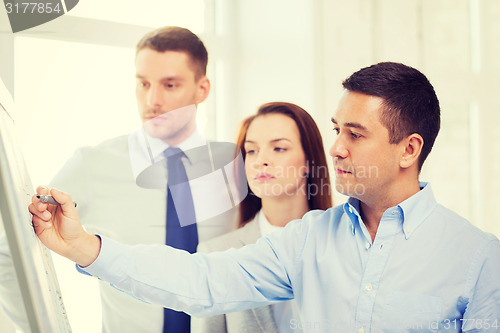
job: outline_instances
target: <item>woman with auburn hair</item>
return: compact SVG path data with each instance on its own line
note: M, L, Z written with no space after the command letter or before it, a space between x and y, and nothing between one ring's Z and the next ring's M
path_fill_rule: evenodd
M254 243L262 236L281 229L292 220L299 219L307 212L314 209L326 209L332 206L330 179L322 139L316 123L306 111L295 104L280 102L275 102L262 105L256 114L245 119L240 128L237 143L241 150L245 164L245 170L249 188L249 193L239 206L239 229L232 232L200 244L198 248L199 252L223 251L230 248L237 248ZM291 332L291 322L301 323L294 300L254 309L204 318L192 318L192 332L200 333L241 332Z

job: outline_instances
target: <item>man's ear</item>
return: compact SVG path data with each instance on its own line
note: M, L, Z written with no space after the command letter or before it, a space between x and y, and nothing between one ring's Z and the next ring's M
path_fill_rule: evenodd
M403 140L403 152L400 159L400 168L408 168L416 163L418 168L418 162L419 158L424 142L423 138L417 133L413 133Z
M202 102L207 98L210 91L210 82L208 78L204 75L198 80L197 84L198 86L198 90L196 98L196 104L198 104Z

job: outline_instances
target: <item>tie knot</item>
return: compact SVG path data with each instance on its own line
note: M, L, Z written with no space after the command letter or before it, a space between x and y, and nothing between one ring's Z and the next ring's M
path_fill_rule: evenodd
M164 155L167 159L173 156L180 154L180 155L176 157L180 157L183 156L183 152L180 148L176 147L170 147L166 149L165 149L163 153Z

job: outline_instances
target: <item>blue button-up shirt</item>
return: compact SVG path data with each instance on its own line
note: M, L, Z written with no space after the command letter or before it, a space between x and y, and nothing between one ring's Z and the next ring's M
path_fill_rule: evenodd
M103 237L101 252L96 261L85 270L142 299L201 316L240 310L295 298L300 308L301 316L290 320L290 330L301 328L308 332L458 332L464 331L500 332L500 243L496 237L481 231L459 216L435 202L430 185L422 184L421 191L384 213L373 242L359 212L359 201L351 198L346 204L323 211L311 211L300 220L291 222L282 230L261 238L257 244L217 253L193 255L161 245L148 245L126 246Z

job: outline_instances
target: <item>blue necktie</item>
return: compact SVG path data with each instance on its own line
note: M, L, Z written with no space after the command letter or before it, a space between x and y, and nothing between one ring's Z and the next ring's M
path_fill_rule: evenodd
M193 202L186 172L181 159L185 154L178 148L174 147L170 147L163 152L167 160L168 179L167 188L167 206L166 229L166 244L176 248L185 250L191 253L194 253L198 244L198 235ZM180 312L169 309L164 309L164 322L163 333L190 333L190 316L183 312Z

